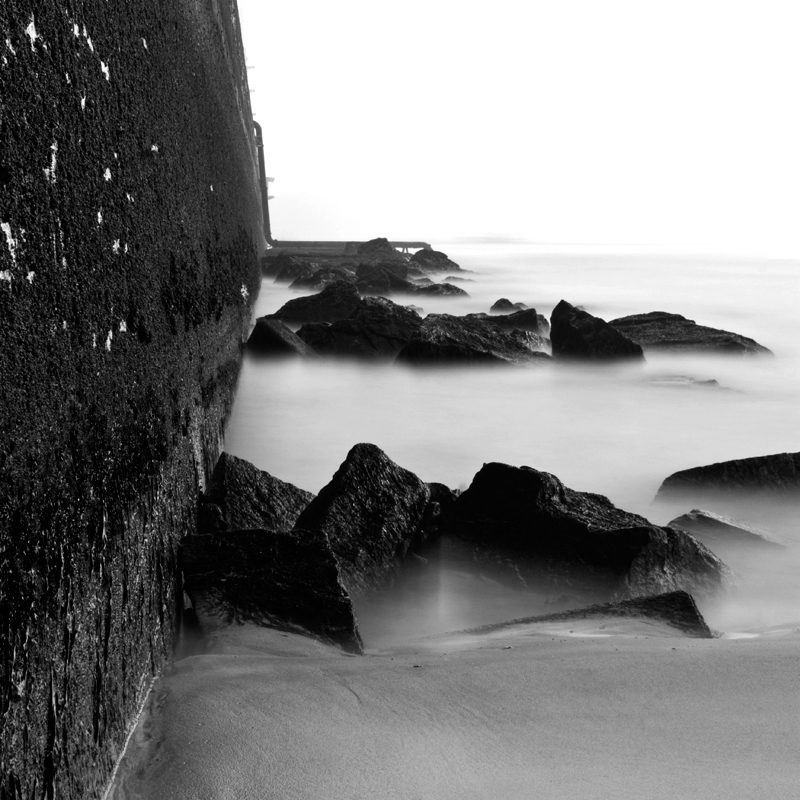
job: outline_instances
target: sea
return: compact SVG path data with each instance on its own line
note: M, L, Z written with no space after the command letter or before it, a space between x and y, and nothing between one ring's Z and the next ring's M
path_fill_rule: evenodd
M469 294L456 297L392 297L395 302L423 307L422 314L486 312L499 297L522 303L548 317L561 298L606 320L651 311L678 313L700 324L743 334L773 351L774 357L649 354L642 364L551 363L504 367L472 365L433 368L341 359L267 360L245 357L223 448L281 479L315 493L325 486L355 443L370 442L425 481L465 490L484 463L496 461L551 472L572 489L605 495L618 506L662 524L691 509L652 503L660 483L675 471L727 460L800 450L800 260L711 248L494 244L435 244L464 269L457 284ZM438 544L410 558L399 575L382 590L357 601L356 612L366 647L378 649L429 635L552 611L552 597L536 587L509 584L485 565L473 566L457 545ZM800 509L795 506L745 509L738 518L782 538L789 546L769 555L728 554L726 561L736 574L736 584L721 597L697 599L711 628L732 636L758 636L800 625ZM265 277L255 307L253 321L300 294Z

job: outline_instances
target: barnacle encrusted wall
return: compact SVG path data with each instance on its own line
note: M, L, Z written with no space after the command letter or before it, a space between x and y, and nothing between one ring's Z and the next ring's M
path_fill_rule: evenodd
M247 82L235 0L5 0L0 6L0 798L99 797L151 678L171 654L179 603L175 567L176 542L193 524L198 490L216 457L239 366L240 347L260 278L257 255L263 241Z

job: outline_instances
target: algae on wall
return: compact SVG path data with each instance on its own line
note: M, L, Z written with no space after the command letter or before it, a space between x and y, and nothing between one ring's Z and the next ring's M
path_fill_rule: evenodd
M230 407L251 305L260 281L257 255L263 241L247 84L235 0L130 0L119 4L100 0L4 0L0 16L0 797L99 797L151 679L171 653L181 600L175 559L177 541L193 527L197 492L217 454L223 425Z

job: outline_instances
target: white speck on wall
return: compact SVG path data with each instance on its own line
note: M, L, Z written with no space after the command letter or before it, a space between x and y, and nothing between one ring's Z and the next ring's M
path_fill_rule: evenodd
M111 344L113 336L113 330L110 329L108 333L107 338L105 344L105 349L110 352L111 348Z
M62 322L62 329L65 330L67 329L67 322L68 321L64 320Z
M81 110L84 110L86 105L86 96L84 93L81 98L80 105L81 103Z
M115 254L119 254L120 248L121 247L119 239L115 239L112 245L112 250Z
M118 160L118 153L114 152L113 153L114 159L117 160Z
M8 60L6 56L4 55L2 58L2 62L4 66L7 66L8 64Z
M0 226L5 236L7 245L13 265L16 265L16 252L18 244L18 241L13 237L10 223L2 222Z
M127 328L126 321L122 320L119 325L119 331L122 332L127 332Z
M6 38L5 42L6 46L10 51L12 55L16 55L16 52L10 40L11 39Z
M125 243L124 248L124 252L127 256L128 252L128 245L129 244Z
M144 38L142 38L142 42L144 49L148 50L148 45L146 39Z
M152 153L157 153L159 152L159 148L157 144L153 143L155 144L152 144L150 149Z
M111 173L110 168L106 168L104 174L104 180L108 182L112 180L112 176Z
M100 63L100 67L107 81L110 81L110 71L108 66L105 62L101 61Z
M74 22L73 27L73 33L76 38L80 36L80 29L78 24Z
M247 300L249 296L249 293L245 284L243 283L240 290L242 296L244 300Z
M35 43L39 36L36 30L35 23L35 19L33 15L25 31L30 40L31 50L35 52Z
M92 335L92 344L93 348L96 348L97 346L97 337L96 333Z
M12 279L11 272L8 270L0 271L0 281L5 281L10 283Z
M87 37L87 43L90 50L90 51L94 52L94 49L93 44L91 38Z
M98 226L102 225L103 219L102 213L102 209L97 211L97 222Z
M213 185L214 184L210 185L210 191L213 192L214 192L214 188Z
M29 271L26 276L27 279L30 284L32 284L35 277L35 271Z
M129 202L132 203L134 202L134 198L128 193L126 193L126 197Z
M46 177L49 182L54 184L56 180L56 168L57 162L58 142L54 141L50 146L51 152L51 161L49 167L43 169Z
M71 81L69 73L67 73L69 72L65 73L65 77L67 84L71 84Z
M88 33L85 25L84 23L82 31L84 38L88 38Z

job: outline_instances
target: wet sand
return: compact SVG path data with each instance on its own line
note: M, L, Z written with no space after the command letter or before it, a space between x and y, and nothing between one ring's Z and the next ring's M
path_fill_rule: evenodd
M482 633L451 634L352 657L302 636L245 626L218 631L205 654L184 658L157 684L110 797L153 800L396 798L552 798L656 800L662 798L796 798L800 781L800 626L707 640L687 638L665 624L648 621L593 618L583 621L518 625Z

